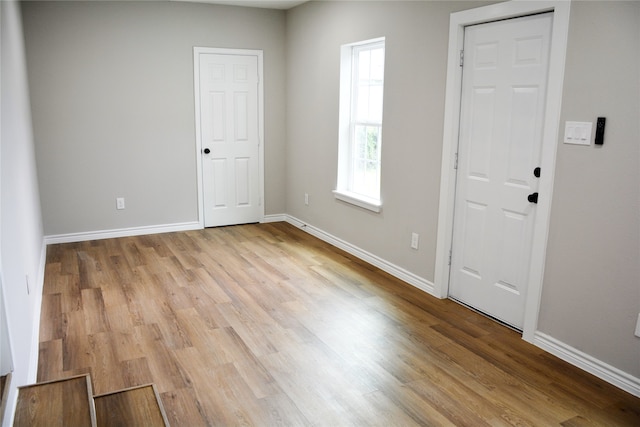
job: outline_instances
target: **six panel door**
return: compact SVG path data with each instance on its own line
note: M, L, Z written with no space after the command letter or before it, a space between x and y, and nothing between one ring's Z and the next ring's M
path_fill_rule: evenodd
M200 96L202 156L204 219L205 227L258 222L261 215L260 198L259 157L258 86L258 57L250 55L216 54L200 54Z
M553 14L543 14L471 26L465 29L460 128L450 283L450 296L518 329L522 329L536 204L529 201L529 196L537 192L538 178L533 174L540 161L551 30Z

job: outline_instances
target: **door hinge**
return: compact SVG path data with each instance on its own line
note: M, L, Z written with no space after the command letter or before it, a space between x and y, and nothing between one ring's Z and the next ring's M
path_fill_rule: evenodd
M448 265L451 266L452 260L452 250L449 251Z
M464 61L464 50L460 50L460 67L463 67Z
M455 153L454 156L454 170L457 170L458 168L458 153Z

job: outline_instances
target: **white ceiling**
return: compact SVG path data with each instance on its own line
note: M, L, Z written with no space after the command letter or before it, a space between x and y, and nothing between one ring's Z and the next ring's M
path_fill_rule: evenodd
M280 9L284 10L289 9L303 3L309 0L168 0L171 1L176 1L191 2L204 3L228 5L238 6L253 7L276 9Z
M145 1L152 2L156 1L183 2L203 3L214 4L237 6L252 7L284 10L289 9L306 2L310 0L83 0L86 1ZM46 1L60 1L58 0L43 0ZM24 1L37 1L35 0L21 0Z

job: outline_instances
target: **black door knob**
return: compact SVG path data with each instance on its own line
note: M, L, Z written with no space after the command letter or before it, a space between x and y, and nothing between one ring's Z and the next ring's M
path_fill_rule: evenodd
M538 202L538 192L531 193L533 194L528 195L528 200L530 203L534 203L537 204Z
M204 151L205 154L209 154L210 153L210 149L209 148L205 148Z

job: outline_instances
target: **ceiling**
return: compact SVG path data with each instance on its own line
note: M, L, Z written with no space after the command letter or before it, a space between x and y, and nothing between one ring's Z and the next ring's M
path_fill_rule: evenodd
M182 2L203 3L225 5L263 8L287 10L306 2L310 0L83 0L86 1L127 1L131 2L138 1L145 1L152 2L157 1ZM60 1L58 0L43 0L46 1ZM21 0L24 1L37 1L35 0Z
M191 2L215 4L263 8L287 10L305 2L309 0L168 0L171 1L176 1Z

